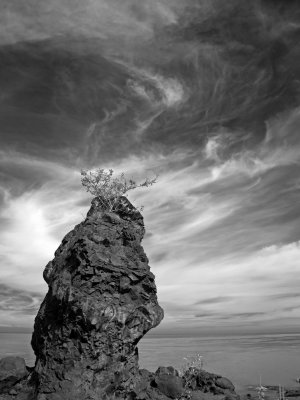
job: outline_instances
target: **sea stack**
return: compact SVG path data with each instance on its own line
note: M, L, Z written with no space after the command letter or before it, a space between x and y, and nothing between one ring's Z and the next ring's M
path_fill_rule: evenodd
M99 201L95 198L85 220L68 233L55 253L55 258L45 267L44 278L50 288L41 306L35 321L32 344L36 357L36 362L33 375L36 387L35 397L39 400L48 400L123 399L130 398L139 374L137 343L152 328L158 325L163 317L163 309L158 305L154 276L150 271L148 260L141 244L145 231L142 216L126 198L122 198L119 209L114 212L104 211Z

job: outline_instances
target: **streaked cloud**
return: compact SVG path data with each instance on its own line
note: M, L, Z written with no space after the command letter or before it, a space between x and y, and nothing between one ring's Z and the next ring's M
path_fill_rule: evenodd
M47 38L59 34L72 34L91 35L105 39L109 35L115 34L128 36L132 38L138 33L142 36L147 36L152 33L153 27L153 23L159 19L161 24L170 23L176 21L176 16L166 2L154 1L146 1L141 5L136 1L104 0L97 1L93 0L87 0L83 3L75 3L68 0L59 1L55 0L50 3L42 1L37 3L31 0L22 5L15 1L12 1L8 3L2 0L4 11L1 15L2 39L2 43L9 43L24 40L33 40Z
M161 328L200 330L249 329L253 326L274 330L298 326L300 318L297 265L300 247L299 178L300 149L299 72L296 61L300 51L297 36L299 21L293 5L270 9L266 2L240 2L237 10L235 1L181 1L85 0L76 6L68 0L50 2L6 2L1 18L1 95L0 126L1 141L0 160L0 311L2 324L15 326L18 322L28 326L32 324L34 311L46 290L41 273L64 235L83 219L89 207L89 196L80 189L80 168L98 167L112 168L118 173L123 171L137 180L158 175L158 183L146 190L141 189L129 194L130 200L138 206L143 205L147 233L143 243L156 277L159 299L165 309L166 316Z
M14 326L18 326L23 326L28 324L28 319L32 322L32 318L36 315L43 297L41 293L24 290L19 290L4 284L0 284L0 313L1 325Z
M211 304L222 303L230 301L234 298L230 296L218 296L220 297L215 297L211 298L203 299L198 302L194 303L197 304Z

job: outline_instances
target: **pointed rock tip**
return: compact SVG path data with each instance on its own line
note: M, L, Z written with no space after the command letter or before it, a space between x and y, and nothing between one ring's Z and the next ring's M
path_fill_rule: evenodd
M138 223L144 225L143 221L143 217L139 210L135 208L133 204L129 201L127 197L121 196L113 211L107 210L105 206L106 202L103 198L99 197L95 197L91 202L91 206L87 214L88 219L90 216L101 218L105 215L109 215L112 218L117 217L115 218L120 218L133 221Z

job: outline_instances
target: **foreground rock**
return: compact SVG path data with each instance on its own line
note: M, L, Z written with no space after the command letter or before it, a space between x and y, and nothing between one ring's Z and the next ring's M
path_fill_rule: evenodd
M95 198L85 221L75 227L63 240L56 252L54 260L47 265L44 274L49 290L36 318L32 340L32 346L36 355L35 376L38 399L61 400L104 399L114 394L117 398L125 398L135 385L138 372L138 342L149 330L159 324L163 317L163 311L158 304L154 276L150 271L147 258L141 245L144 232L143 217L129 202L116 213L103 212Z
M139 370L135 377L135 383L129 393L124 393L118 397L113 393L109 396L104 397L100 396L94 399L102 400L103 398L116 399L116 398L130 400L168 400L172 399L189 400L238 400L238 396L235 392L234 387L230 381L217 375L193 368L187 371L182 378L180 377L177 370L172 367L159 367L155 374L146 370ZM37 394L34 382L34 371L32 372L27 367L25 372L18 375L18 379L6 386L4 390L0 391L0 400L25 400L48 399L48 394ZM53 398L62 399L61 394L57 392L56 397L52 394ZM21 364L25 366L25 361L18 358L17 363L21 360ZM81 400L89 400L91 397L84 396Z
M191 368L184 374L185 386L194 391L200 391L206 393L211 393L215 395L220 395L222 394L230 396L235 394L235 388L231 381L228 379L216 374L210 373L206 371L195 368Z
M201 400L237 400L240 398L235 391L234 385L227 379L215 374L210 373L196 368L191 368L186 371L182 377L180 377L177 370L172 367L159 367L155 374L145 370L140 370L140 383L136 387L134 391L135 396L134 399L139 400L149 400L186 399Z
M19 383L25 378L29 377L29 373L26 367L25 360L20 357L6 357L0 360L0 393L8 393L15 388L13 387Z
M147 331L159 324L163 317L163 311L158 304L154 276L150 271L147 258L141 245L144 232L143 217L125 198L117 213L104 212L95 198L85 221L78 225L63 239L62 243L55 253L55 258L45 268L44 277L49 286L49 290L36 317L32 339L32 346L36 355L35 367L30 370L23 359L10 357L0 361L0 400L12 399L21 400L157 400L179 399L210 400L212 395L215 400L236 400L236 395L233 384L225 378L192 367L181 377L173 367L161 367L154 373L144 370L139 370L137 344Z

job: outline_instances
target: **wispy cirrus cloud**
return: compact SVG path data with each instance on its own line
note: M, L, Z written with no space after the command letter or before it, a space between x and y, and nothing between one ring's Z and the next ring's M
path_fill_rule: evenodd
M122 1L118 0L102 0L98 1L92 0L87 0L83 3L74 3L69 0L46 2L42 1L38 3L31 0L21 6L17 1L6 2L2 0L4 11L1 15L2 43L12 43L24 40L34 40L47 38L61 34L88 35L101 38L126 36L132 40L138 33L140 38L150 38L156 25L162 26L176 22L176 8L179 4L178 0L172 4L167 1L146 1L142 3L131 0Z
M286 291L296 287L297 283L295 278L299 248L298 242L282 244L287 231L277 229L281 224L280 208L276 199L271 227L262 225L263 218L258 219L257 213L265 217L270 210L270 196L277 198L278 194L263 185L251 185L251 163L245 173L238 168L231 170L229 179L227 173L216 176L213 172L215 165L199 159L199 153L176 152L172 156L154 155L143 158L132 156L110 166L118 172L126 169L128 174L138 178L147 175L160 174L158 183L147 191L139 190L130 194L130 199L136 204L145 205L145 221L148 234L145 238L144 245L156 276L160 299L166 310L166 324L174 324L188 320L191 327L199 322L201 326L220 326L227 321L254 321L265 321L266 327L269 320L280 319L282 313L293 316L298 312ZM79 174L71 169L54 165L51 175L51 165L46 163L44 167L48 174L47 182L16 198L9 198L4 209L7 222L5 231L2 235L3 253L11 267L9 271L2 271L2 278L11 285L16 275L21 272L20 279L13 282L18 285L30 286L34 281L34 287L44 291L41 276L42 268L52 256L64 233L82 218L88 206L87 197L78 191L79 183ZM37 163L38 169L43 169L43 163L27 160L27 164L21 161L20 165L30 168ZM265 211L257 205L257 200L270 190L270 194L266 196ZM41 249L40 258L36 249L34 264L32 264L32 248ZM234 226L238 223L244 224L244 230L235 231ZM70 203L70 195L74 203L67 214L65 205ZM282 185L274 174L273 186ZM257 177L263 177L266 171L255 172ZM279 166L273 165L267 172L276 171ZM17 240L19 252L13 252ZM252 212L249 208L250 200L253 204ZM263 239L259 234L263 228ZM260 313L254 310L264 308ZM185 161L192 158L192 163ZM244 220L239 220L244 213ZM57 176L60 182L57 186Z
M0 284L0 315L1 325L23 326L28 324L28 319L31 321L36 314L40 305L43 296L41 293L18 289L11 287L5 284Z
M293 5L271 7L264 2L226 2L220 0L184 2L163 0L147 1L85 1L75 6L65 0L61 2L18 3L13 1L6 3L1 18L1 77L0 226L1 260L0 277L2 284L3 321L9 325L21 321L15 313L29 312L36 306L34 293L45 293L46 286L42 279L42 270L65 234L84 217L89 205L89 198L80 188L80 167L113 168L117 173L124 171L138 180L146 176L159 175L158 183L147 191L139 190L128 195L135 205L143 205L147 233L143 243L156 276L159 298L166 311L165 326L214 329L259 326L272 329L299 324L297 264L299 257L299 146L299 73L296 61L299 54L297 35L299 21ZM29 315L23 324L32 324L33 315Z
M217 296L219 297L215 297L204 299L203 299L195 303L196 305L198 304L202 305L207 304L215 304L227 302L232 300L234 298L230 296Z

